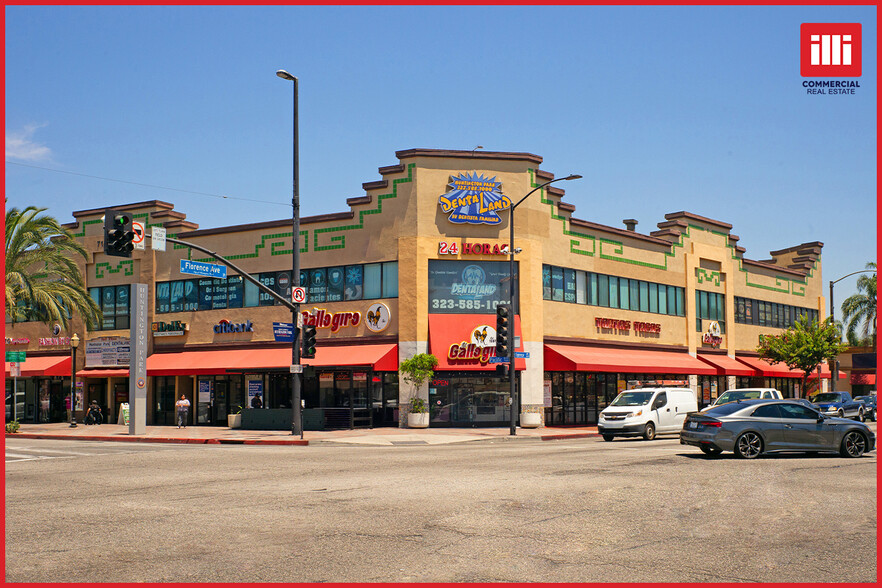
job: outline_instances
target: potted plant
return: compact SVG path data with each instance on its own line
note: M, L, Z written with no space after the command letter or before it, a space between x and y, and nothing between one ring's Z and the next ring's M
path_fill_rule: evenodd
M411 385L412 390L408 408L408 428L428 428L430 416L427 400L419 396L420 390L425 382L434 376L434 369L438 364L438 360L433 354L420 353L402 362L398 368L404 381Z
M241 428L241 416L242 406L238 406L238 411L232 414L228 414L228 428Z

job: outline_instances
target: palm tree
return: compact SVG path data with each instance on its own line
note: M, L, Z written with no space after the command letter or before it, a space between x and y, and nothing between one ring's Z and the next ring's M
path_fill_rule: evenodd
M83 277L75 260L75 255L79 254L86 258L86 249L55 219L42 213L47 209L29 206L23 210L13 208L7 211L5 229L6 252L5 267L5 310L10 322L37 321L49 324L57 322L67 328L73 312L80 314L88 329L94 329L101 315L99 307L86 290Z
M854 346L863 345L875 345L876 325L876 309L877 277L875 273L871 275L862 275L857 281L857 288L859 293L849 297L841 304L841 310L843 317L843 322L847 324L846 329L846 337L849 343ZM870 262L866 264L867 269L876 270L876 262ZM860 327L860 335L857 334Z

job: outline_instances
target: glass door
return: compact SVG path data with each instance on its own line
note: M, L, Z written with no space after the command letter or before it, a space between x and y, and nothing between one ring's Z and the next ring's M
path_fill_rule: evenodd
M227 415L229 412L228 406L229 384L228 380L221 380L219 379L215 381L214 389L213 422L214 426L226 426L227 422Z
M470 426L476 421L477 410L474 386L472 383L455 383L453 389L453 394L451 410L451 424L455 426L460 425Z

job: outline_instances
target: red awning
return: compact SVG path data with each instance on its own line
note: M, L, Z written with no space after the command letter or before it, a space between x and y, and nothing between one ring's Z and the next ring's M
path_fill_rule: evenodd
M269 348L262 349L219 350L153 354L147 358L147 371L149 376L188 375L220 375L233 372L274 369L287 369L292 363L291 348ZM315 358L301 360L302 365L322 367L340 367L358 366L369 367L379 371L396 371L398 367L397 344L373 344L332 347L318 347Z
M736 359L740 362L744 363L759 372L762 376L767 377L802 378L804 373L800 370L791 370L786 364L782 363L772 364L758 357L742 356L737 356ZM826 362L820 364L821 370L821 378L830 379L832 375ZM810 378L817 379L817 369L810 374ZM843 372L839 371L839 377L843 378Z
M55 355L53 356L35 356L27 357L25 361L21 363L21 377L60 376L71 376L71 355ZM10 379L10 362L5 362L5 377Z
M89 368L76 372L76 376L82 378L97 378L120 377L128 377L130 373L129 368L94 368L88 369Z
M875 374L863 373L852 373L850 377L850 384L855 385L875 385L876 381L876 377Z
M754 376L758 375L754 369L724 354L706 354L698 353L697 358L717 368L717 375L738 376Z
M619 348L546 344L544 354L546 371L577 371L667 374L717 375L717 368L699 360L684 352Z
M495 346L482 346L477 344L477 340L485 336L485 327L489 327L495 332L496 314L429 314L429 351L438 358L439 362L436 370L464 370L471 371L495 369L495 364L488 362L490 357L495 357ZM515 315L514 326L515 336L520 337L520 317ZM515 358L516 370L524 370L526 365L525 359ZM516 351L521 351L523 347L516 347ZM456 353L460 357L453 357Z

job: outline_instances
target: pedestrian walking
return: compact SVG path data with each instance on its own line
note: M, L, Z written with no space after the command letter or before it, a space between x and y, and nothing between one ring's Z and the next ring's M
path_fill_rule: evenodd
M177 417L177 422L178 428L182 427L186 428L186 424L188 419L188 414L190 406L189 400L182 393L180 400L176 401Z
M65 405L67 416L67 421L70 422L71 420L71 399L70 395L65 395Z

